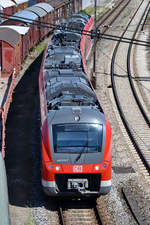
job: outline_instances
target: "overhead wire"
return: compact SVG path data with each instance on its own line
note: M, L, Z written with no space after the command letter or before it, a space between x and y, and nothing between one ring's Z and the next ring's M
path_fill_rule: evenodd
M150 43L145 41L143 41L136 39L132 39L123 37L123 38L120 37L115 35L111 35L100 33L100 31L96 32L96 33L93 31L84 30L78 29L67 27L61 24L62 25L52 24L52 23L36 21L28 18L17 16L12 15L4 13L0 13L1 17L4 18L11 20L19 19L28 21L27 23L38 26L46 28L54 28L58 30L61 30L70 32L74 32L74 33L87 35L93 37L95 35L99 36L100 39L105 39L109 40L118 41L126 43L131 43L131 42L136 45L147 46L145 47L150 47ZM11 16L11 18L8 18L8 16Z
M114 41L118 41L126 43L131 43L132 41L132 44L143 46L150 47L150 43L146 41L142 41L137 39L133 39L122 37L121 37L114 35L110 35L102 33L98 30L95 32L94 30L88 31L90 30L85 30L77 29L65 26L63 23L59 25L51 23L43 22L34 20L27 18L22 17L8 14L4 13L0 13L0 17L3 18L11 20L19 19L22 20L26 20L27 22L27 23L40 27L57 29L58 30L66 31L89 36L92 38L97 37L97 39L105 39ZM109 25L101 25L101 27L109 27ZM140 81L137 80L137 82L138 82L143 86ZM121 69L125 71L122 67ZM102 53L106 55L104 52ZM117 64L119 67L121 66ZM108 54L107 57L109 57ZM10 16L9 18L7 17ZM129 32L131 32L130 30Z
M131 42L135 45L139 45L143 46L150 47L150 43L149 42L136 39L132 39L123 37L121 37L114 35L105 34L100 32L100 30L98 30L95 32L94 30L88 31L90 30L84 30L68 27L63 23L59 25L51 23L38 21L37 20L33 20L28 18L17 16L4 13L0 13L0 17L3 18L11 20L13 20L13 21L17 19L24 20L26 20L27 23L30 24L40 27L48 28L52 28L58 30L66 31L75 33L89 36L92 38L96 37L98 39L105 39L114 41L118 41L126 43L131 43ZM8 17L9 16L11 17Z
M126 43L131 43L132 41L132 44L143 46L150 47L150 43L149 42L136 39L132 39L123 37L118 37L120 36L106 34L102 33L98 30L95 32L94 30L88 31L90 30L85 30L77 29L65 26L64 23L63 23L59 25L47 22L43 22L23 17L12 15L5 13L0 13L0 17L6 19L13 20L13 21L17 19L24 20L26 20L28 24L31 24L40 27L48 28L52 28L58 30L66 31L89 36L92 38L97 37L97 39L105 39L114 41L118 41ZM101 27L109 27L109 26L110 25L101 25ZM140 81L137 80L137 82L138 82L143 86ZM111 27L113 27L114 26L110 26ZM109 57L108 54L107 57ZM119 65L118 65L119 67L121 66ZM119 27L119 26L115 26L118 27ZM122 29L122 26L120 26L121 27ZM130 30L129 32L131 32ZM11 17L8 17L9 16ZM104 55L104 52L103 53Z

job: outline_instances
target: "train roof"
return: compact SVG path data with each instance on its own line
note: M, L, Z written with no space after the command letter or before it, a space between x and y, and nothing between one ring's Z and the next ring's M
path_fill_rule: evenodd
M75 50L73 47L61 46L55 46L55 49L54 47L50 45L48 48L46 56L45 64L45 68L61 68L66 67L68 68L69 66L76 67L81 67L81 57L80 52Z
M87 21L88 23L88 19L89 20L91 16L87 14L83 13L79 13L77 14L73 14L72 13L71 18L81 18Z
M85 80L85 81L88 85L88 79L86 78L86 74L81 70L83 69L75 69L69 68L71 69L55 69L45 70L44 73L44 78L45 82L49 82L51 78L56 77L79 77Z
M86 124L90 123L95 124L105 124L105 117L104 113L95 107L91 106L85 106L79 107L81 106L76 106L66 107L60 106L59 109L48 114L48 121L49 125L58 124L62 124L66 123L66 114L67 116L67 123L71 125L71 124L78 123L76 124L82 123L80 124L86 123ZM80 119L76 120L76 118L77 117Z
M50 2L51 4L54 8L60 5L60 4L64 4L64 3L69 1L67 0L51 0Z
M14 15L8 18L12 19L17 20L27 23L33 23L34 21L34 20L38 19L38 17L35 13L25 10L21 11L20 11L14 14ZM13 17L14 16L16 17Z
M27 11L30 11L35 13L40 17L44 17L47 13L45 10L39 7L33 6L26 8Z
M44 77L46 93L46 97L48 105L48 109L50 110L54 109L53 110L58 108L58 106L78 106L76 105L85 106L94 106L98 108L99 106L97 99L93 91L90 86L89 82L86 76L81 69L79 70L68 69L64 69L58 70L54 69L52 70L45 70L44 73Z
M29 27L21 26L9 25L5 25L7 26L0 26L0 30L2 28L8 28L14 30L18 33L22 35L24 35L29 31Z
M44 76L45 86L47 86L52 83L54 82L52 81L56 82L56 80L60 80L59 81L63 80L65 81L66 79L75 81L77 80L81 80L79 81L87 85L88 86L89 86L89 82L84 72L80 69L75 69L69 68L71 69L57 69L45 70L44 72Z
M0 6L2 6L3 8L12 7L10 6L15 6L15 3L9 0L5 1L7 0L0 0Z
M62 46L55 46L55 47L51 45L50 46L49 44L48 49L47 51L49 55L54 54L69 54L74 55L75 54L79 54L79 52L77 49L76 51L74 47Z
M16 31L12 29L11 29L8 27L0 27L0 40L4 41L8 43L13 47L14 47L19 43L20 39L20 34Z
M13 1L17 4L21 4L29 1L27 0L15 0Z
M50 4L41 2L41 3L36 4L36 5L34 6L39 7L43 9L48 13L52 12L54 9Z
M91 88L80 79L80 77L75 77L68 79L68 77L65 81L64 77L60 77L58 78L52 78L51 82L48 83L46 89L46 96L48 105L48 109L57 109L59 105L60 106L82 106L86 105L91 106L89 105L95 106L97 105L97 101L96 97Z
M57 46L61 45L65 45L69 46L70 45L74 45L78 46L81 39L81 34L74 33L69 31L61 31L57 30L53 36L51 40L51 42L52 44Z
M77 33L77 32L81 32L83 29L86 23L85 22L80 20L81 21L77 20L79 21L71 19L69 20L68 20L63 23L64 28L64 32L66 29L66 31L70 31L70 30Z
M46 98L48 111L61 111L62 109L67 107L68 110L73 107L86 107L89 109L96 110L99 112L103 112L96 96L86 75L83 71L82 58L79 45L81 39L81 35L75 32L71 32L66 29L70 24L70 27L79 29L83 28L89 19L89 15L79 15L75 14L73 19L70 18L60 25L63 26L63 30L56 30L54 35L51 40L47 48L44 65L44 75L43 73L44 81ZM71 44L74 40L78 45L78 47L74 47L67 44L70 42Z
M75 18L77 17L73 18L75 17L71 18L73 17L67 19L66 18L65 23L69 24L74 23L78 23L84 25L88 22L83 18Z

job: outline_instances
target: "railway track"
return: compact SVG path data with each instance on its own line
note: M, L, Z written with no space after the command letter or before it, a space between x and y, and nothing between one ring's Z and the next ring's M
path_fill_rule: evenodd
M120 0L122 1L117 1L113 8L108 10L96 20L96 24L97 30L100 30L101 37L102 39L103 34L106 33L106 32L111 26L120 14L127 6L130 2L132 0ZM89 76L93 84L94 89L96 86L96 77L95 79L92 76L93 71L91 68L91 74L90 72ZM93 50L89 56L87 60L91 63L91 58L94 53ZM93 49L94 49L94 45L93 44ZM98 40L97 38L96 43ZM93 78L94 80L93 82Z
M146 216L146 209L148 204L149 195L146 195L147 192L143 190L143 185L146 191L149 186L149 176L140 159L138 155L137 157L136 151L133 145L127 136L124 126L121 121L118 113L116 107L113 96L110 75L110 64L112 52L116 42L106 41L105 42L103 38L97 45L97 65L96 69L97 77L97 88L96 92L100 97L101 102L104 109L110 120L112 125L113 137L113 150L114 148L113 157L113 179L114 187L112 187L112 195L111 193L108 199L106 195L106 197L98 199L99 205L103 205L105 207L100 208L101 216L107 221L106 224L110 224L109 215L107 218L107 214L112 215L112 224L120 224L120 220L121 219L117 218L118 214L122 215L122 220L121 224L134 224L147 225L150 220ZM118 89L123 89L121 94L126 93L127 86L124 87L125 79L127 79L127 58L128 57L124 57L124 50L127 45L127 51L128 49L128 44L124 44L120 46L121 52L120 54L116 53L117 60L115 60L114 66L116 70L114 76L114 83L118 79L117 88L118 98L120 97ZM118 19L108 31L108 35L116 35L120 36L121 31L125 28L128 19L132 17L133 12L132 1L131 6L127 7L125 14L130 16L129 17L125 17L123 12ZM135 85L136 83L136 91L137 89L137 81L139 81L138 76L133 73L133 69L131 64L131 78ZM121 205L126 209L127 214L132 217L131 221L125 222L126 218L122 209L121 210ZM130 26L128 34L130 34L129 38L133 37L134 30L130 33L132 26ZM118 168L125 172L116 172L114 168L116 165ZM135 19L134 24L134 29L137 24L138 20ZM118 21L121 20L120 29L118 29ZM134 167L133 174L131 170L126 173L127 169L133 169ZM109 205L113 205L114 209L109 209ZM119 201L120 199L122 203L118 208ZM140 184L141 189L136 188ZM130 89L130 84L128 80L128 86ZM120 101L121 105L122 103L123 96ZM133 57L131 51L131 55L129 58ZM121 61L125 61L124 62L123 66ZM124 94L124 98L126 98L126 94ZM137 167L137 163L141 165ZM141 81L143 76L140 76ZM141 24L143 24L143 18ZM120 74L117 70L120 70ZM131 153L132 149L133 151L132 155ZM131 223L132 218L134 220ZM141 55L138 57L141 58ZM126 55L127 56L128 50Z
M105 33L115 20L119 15L125 8L129 3L132 0L120 0L122 1L117 1L117 2L113 8L106 11L103 15L98 18L96 22L97 24L97 29L99 29L99 27L102 34Z
M92 224L97 225L103 225L99 212L96 202L96 201L79 200L77 201L69 201L63 202L59 201L58 204L58 212L60 220L60 224L63 225L79 225L83 224L92 225Z
M130 211L138 225L148 225L148 224L145 220L145 219L141 213L141 211L139 207L137 206L137 202L134 195L129 188L122 188L122 193L127 204L130 210Z
M45 224L43 225L50 224L60 224L58 223L65 224L102 224L98 211L98 209L96 205L96 203L82 202L73 202L64 204L64 203L59 206L59 210L54 209L54 211L51 206L47 208L47 204L43 195L41 192L40 179L41 178L39 174L37 174L37 170L39 170L40 162L40 157L38 152L37 154L37 144L40 143L40 137L36 137L32 142L32 149L33 147L32 152L35 156L34 169L33 176L35 175L37 177L33 177L34 183L32 184L33 186L32 197L32 201L29 197L27 192L26 197L25 195L26 199L24 199L24 196L18 197L23 199L20 200L23 202L23 207L26 203L27 202L31 202L30 206L32 206L33 207L32 212L33 210L32 214L35 215L34 218L36 222L36 224ZM10 181L10 189L11 193L15 192L16 186L17 186L15 182L13 184L13 190ZM14 195L12 195L12 201L16 203L19 199L14 199ZM13 180L13 173L8 175L11 176L11 180ZM25 179L30 176L26 175ZM59 215L60 221L57 220ZM16 173L20 176L17 171L16 169ZM27 183L28 181L29 183L31 182L27 179ZM47 203L51 205L54 203ZM54 220L52 223L52 218L54 218ZM37 161L37 157L38 159L38 164ZM37 124L37 120L35 123ZM38 118L35 119L38 120ZM19 162L19 157L18 160ZM20 186L22 185L21 183Z
M149 174L150 174L150 153L149 149L150 143L150 134L149 129L150 125L149 121L150 115L144 108L143 102L139 92L137 86L134 75L131 71L131 52L133 43L131 42L128 46L120 41L116 44L116 46L113 53L111 65L111 78L113 91L115 99L120 115L133 144L135 147L138 154ZM141 3L128 24L127 25L125 30L122 34L120 39L121 41L121 37L134 38L139 29L142 22L143 21L150 4L148 1L141 1ZM120 57L123 58L122 63L123 64L119 64ZM140 163L140 169L143 170L143 168ZM130 26L130 32L128 31Z

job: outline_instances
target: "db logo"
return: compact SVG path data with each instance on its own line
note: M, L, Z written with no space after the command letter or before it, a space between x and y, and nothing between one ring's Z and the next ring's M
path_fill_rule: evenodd
M81 165L77 165L73 166L73 172L75 173L79 172L83 172L83 166Z

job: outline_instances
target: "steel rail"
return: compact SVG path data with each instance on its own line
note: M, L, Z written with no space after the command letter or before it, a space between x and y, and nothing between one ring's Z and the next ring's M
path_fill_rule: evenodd
M100 15L100 19L99 17L96 22L97 22L97 28L98 28L102 25L103 25L104 22L107 21L108 17L109 19L112 14L113 16L114 11L115 13L116 11L120 6L121 8L118 12L113 18L110 22L109 25L111 25L115 20L118 16L124 9L129 3L131 0L128 0L123 6L122 8L122 4L126 1L124 0L120 0L122 1L119 1L117 5L111 10L107 10L109 11L105 13L101 16ZM104 27L102 33L105 33L108 28L106 25L105 29Z
M122 189L122 193L125 200L132 214L138 225L148 225L148 224L144 219L143 214L142 216L141 211L140 209L137 205L137 202L134 195L133 194L129 189L123 188Z
M63 214L63 205L61 201L59 201L58 203L57 201L58 208L58 212L59 220L61 225L66 225Z
M124 35L133 19L137 13L144 1L145 0L142 0L142 1L132 17L126 28L122 34L119 41L118 42L114 50L111 63L111 80L113 92L117 107L119 112L124 125L131 140L134 146L142 161L148 172L150 173L150 166L148 161L145 157L143 153L138 144L133 135L129 124L126 119L123 111L118 97L115 83L114 78L114 69L115 59L119 45L120 45L121 39Z
M129 45L127 59L127 66L128 76L130 84L134 97L141 112L148 126L150 127L150 120L147 115L145 111L143 106L142 105L137 94L135 87L133 83L133 79L131 73L131 65L130 61L131 55L131 51L133 46L133 42L131 40L131 43ZM139 24L138 24L134 33L132 37L134 39L141 24L144 16L146 13L149 7L150 3L150 2L149 2L145 10L141 19L140 20Z
M57 202L58 210L59 220L61 225L64 225L71 224L70 221L73 224L77 222L76 220L80 218L85 218L84 220L85 223L89 221L89 215L91 215L91 219L93 219L92 224L96 224L95 223L99 225L103 225L103 224L99 210L97 204L96 200L86 199L88 200L83 200L77 201L73 200L68 201L68 200L62 202L62 200L61 200ZM76 209L75 217L73 216L74 212L70 213L70 214L66 219L63 212L64 208L66 212L65 213L67 216L67 213L71 212L71 209ZM86 220L85 214L87 209L91 210L90 211L90 214L88 214L88 218ZM73 218L77 219L73 222ZM82 221L80 221L82 225L83 221ZM69 212L67 212L68 210L69 208ZM85 210L85 211L82 210L86 209ZM92 216L95 215L94 217ZM94 215L93 213L94 211ZM83 216L82 214L83 212Z
M142 32L143 30L148 17L150 11L150 7L149 10L148 10L142 25L141 30Z
M103 225L104 224L101 217L98 207L96 202L93 204L95 204L93 208L94 209L95 215L99 225Z

